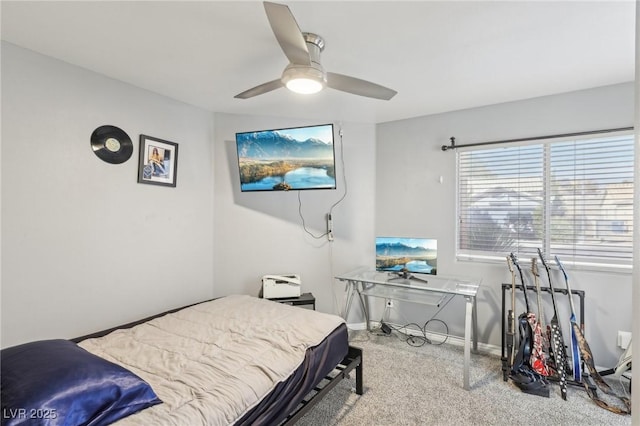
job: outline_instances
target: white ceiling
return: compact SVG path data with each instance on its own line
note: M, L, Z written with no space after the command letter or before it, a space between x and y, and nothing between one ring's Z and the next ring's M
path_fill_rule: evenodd
M318 33L326 40L322 61L327 70L369 80L399 91L391 101L374 100L329 89L312 96L295 95L283 88L248 100L233 99L235 94L279 77L287 62L269 26L261 1L183 1L1 2L1 39L211 111L334 121L383 122L582 89L634 80L635 1L620 1L468 1L309 1L287 2L302 31Z

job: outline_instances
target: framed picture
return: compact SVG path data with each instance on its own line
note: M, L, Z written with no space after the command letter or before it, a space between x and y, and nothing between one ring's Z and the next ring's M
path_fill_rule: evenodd
M138 183L142 183L167 186L176 187L178 148L178 144L164 140L145 135L140 135L139 160Z

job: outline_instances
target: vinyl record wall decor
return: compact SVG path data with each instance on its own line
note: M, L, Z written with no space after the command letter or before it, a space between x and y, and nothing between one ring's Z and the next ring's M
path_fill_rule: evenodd
M145 135L140 135L139 159L138 176L138 183L176 187L178 148L178 144L173 142L168 141Z
M106 162L113 164L120 164L126 162L131 156L133 152L133 145L129 136L121 129L115 126L109 125L104 125L95 129L92 134L90 140L91 147L96 156Z

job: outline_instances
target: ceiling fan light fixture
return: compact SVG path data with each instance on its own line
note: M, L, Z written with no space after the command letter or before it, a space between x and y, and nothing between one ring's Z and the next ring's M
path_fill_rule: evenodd
M313 94L322 90L326 84L326 74L321 70L311 66L300 66L290 64L283 73L282 78L282 83L290 90L296 93L303 94Z
M286 84L286 87L290 90L296 93L303 94L313 94L320 91L324 88L321 83L313 79L305 78L297 78L289 80Z

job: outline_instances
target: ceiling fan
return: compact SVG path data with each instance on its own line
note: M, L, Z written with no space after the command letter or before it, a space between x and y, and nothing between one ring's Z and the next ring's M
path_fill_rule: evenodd
M281 78L262 84L238 94L234 98L245 99L269 92L282 87L286 87L294 92L308 94L315 93L327 87L357 95L384 100L390 100L398 92L385 87L368 81L340 74L325 71L320 62L320 55L324 48L324 40L317 34L302 32L288 6L270 2L264 2L265 11L273 32L285 55L290 62L283 71Z

